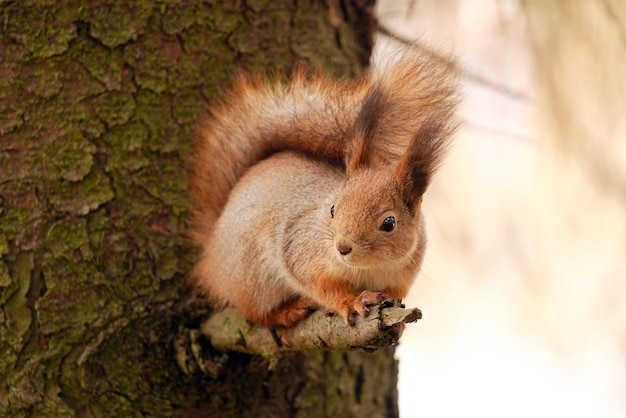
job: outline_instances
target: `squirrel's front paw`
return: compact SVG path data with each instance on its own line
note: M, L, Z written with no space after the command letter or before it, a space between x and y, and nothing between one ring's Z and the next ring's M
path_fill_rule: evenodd
M379 292L363 291L352 299L348 300L343 308L339 313L346 321L347 325L354 326L356 322L356 316L359 315L366 318L369 314L369 306L377 305L383 302L386 298L385 293Z

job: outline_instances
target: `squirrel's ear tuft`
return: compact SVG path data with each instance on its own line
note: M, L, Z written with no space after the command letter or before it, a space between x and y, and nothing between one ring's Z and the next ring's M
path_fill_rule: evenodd
M369 166L371 162L373 143L377 135L377 130L381 117L384 113L387 102L387 96L382 86L377 83L370 87L364 99L363 104L355 121L352 138L349 142L346 157L346 166L348 173Z
M424 122L412 138L406 151L402 157L395 171L395 178L403 199L409 209L413 214L416 205L426 190L433 175L439 166L447 150L450 141L449 139L454 130L454 126L450 122L449 114L439 118L432 117Z

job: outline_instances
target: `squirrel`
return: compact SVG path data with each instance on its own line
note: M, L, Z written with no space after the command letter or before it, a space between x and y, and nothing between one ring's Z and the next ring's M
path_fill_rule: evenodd
M191 274L198 290L212 302L236 307L248 320L263 327L292 326L319 308L341 315L347 324L354 325L357 315L368 316L369 307L388 299L404 299L420 268L427 242L420 202L445 153L456 124L452 121L457 101L454 72L444 64L409 50L395 55L387 65L373 67L357 80L334 80L297 66L288 82L252 75L239 75L232 86L200 121L194 150L189 163L189 183L196 207L189 235L203 250Z

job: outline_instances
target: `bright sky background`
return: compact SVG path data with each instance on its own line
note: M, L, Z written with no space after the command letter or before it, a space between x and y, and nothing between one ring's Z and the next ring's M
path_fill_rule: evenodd
M462 126L452 151L424 200L430 242L422 272L405 303L422 308L424 320L407 328L397 352L400 360L399 388L401 417L626 417L626 307L626 262L626 189L612 195L609 186L599 191L583 154L567 156L560 148L567 138L559 137L534 75L535 55L530 43L528 17L517 0L379 0L379 19L388 29L426 45L454 53L467 73L524 94L525 99L466 77L463 81ZM604 151L607 159L617 158L603 165L626 185L626 155L624 122L615 126L615 114L602 112L604 93L594 92L595 84L585 87L569 80L572 90L580 89L580 119L595 117L589 125L613 126L608 135L589 138L590 149ZM558 55L565 78L588 64L572 50ZM613 104L622 107L626 120L626 90ZM591 51L592 60L615 56ZM377 53L394 46L380 41ZM607 95L624 84L608 84ZM620 67L613 77L623 77L625 65ZM626 64L623 44L620 63Z

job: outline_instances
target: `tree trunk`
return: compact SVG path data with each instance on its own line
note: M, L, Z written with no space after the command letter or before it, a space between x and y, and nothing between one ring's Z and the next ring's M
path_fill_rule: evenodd
M190 300L185 278L197 254L184 237L189 205L184 167L194 123L204 106L237 68L288 70L295 60L305 58L318 67L346 77L360 73L371 51L371 6L367 0L226 1L128 0L0 1L0 393L0 416L123 416L343 416L396 416L396 365L391 348L374 354L330 352L299 353L283 359L271 371L263 358L240 354L198 353L199 326L208 313L205 302Z

